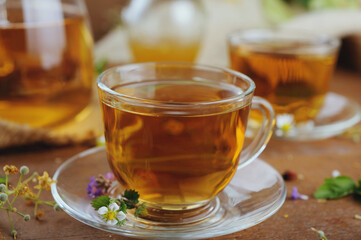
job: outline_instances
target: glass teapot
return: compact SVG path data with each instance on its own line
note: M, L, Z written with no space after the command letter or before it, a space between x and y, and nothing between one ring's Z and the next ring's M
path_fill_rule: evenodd
M205 15L203 6L201 1L197 0L132 0L129 4L122 12L122 19L126 26L129 46L132 53L134 62L165 61L190 62L195 61L201 46L201 41L204 33L205 21Z
M87 108L91 100L93 75L93 61L92 55L93 41L89 27L84 0L14 0L8 1L0 0L0 121L4 121L27 125L34 128L53 128L65 123L74 118Z

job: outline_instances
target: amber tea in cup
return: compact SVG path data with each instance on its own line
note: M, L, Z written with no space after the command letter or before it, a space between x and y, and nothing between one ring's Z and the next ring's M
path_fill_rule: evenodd
M53 127L73 118L87 106L91 98L93 76L92 51L93 41L87 24L86 13L83 0L30 0L24 1L12 0L10 1L1 1L0 6L0 119L36 127Z
M339 44L338 40L329 36L307 32L301 32L286 30L254 29L232 33L228 39L230 59L230 67L251 77L254 81L256 85L255 95L264 97L271 102L277 115L285 114L290 115L296 123L305 122L314 118L322 107L336 63Z
M197 208L205 205L212 199L228 184L239 165L246 164L259 154L270 137L273 120L272 109L265 100L253 97L254 84L249 78L239 73L224 69L188 64L176 64L146 63L122 66L108 70L99 77L98 86L103 115L108 162L123 189L134 189L139 192L141 200L154 208L172 211L180 211ZM253 102L252 108L261 108L265 114L265 124L252 145L242 152L249 111Z

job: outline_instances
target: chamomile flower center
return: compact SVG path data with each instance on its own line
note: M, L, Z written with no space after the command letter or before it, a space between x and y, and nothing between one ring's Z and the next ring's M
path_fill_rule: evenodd
M294 123L294 119L293 115L289 114L278 114L276 118L276 132L275 132L277 136L284 136L288 135L288 134L293 127Z
M291 125L289 124L284 124L281 128L282 131L287 132L291 129Z
M106 217L108 220L112 220L116 218L116 213L112 211L110 211L106 213Z

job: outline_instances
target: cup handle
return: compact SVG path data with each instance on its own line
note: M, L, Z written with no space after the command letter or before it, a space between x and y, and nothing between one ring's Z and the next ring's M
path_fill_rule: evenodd
M266 100L260 97L254 96L252 100L252 104L251 109L256 109L260 111L263 117L262 122L258 131L251 143L241 152L240 157L238 168L241 168L252 162L255 159L262 153L270 139L272 135L273 129L275 122L275 114L273 108L270 103Z

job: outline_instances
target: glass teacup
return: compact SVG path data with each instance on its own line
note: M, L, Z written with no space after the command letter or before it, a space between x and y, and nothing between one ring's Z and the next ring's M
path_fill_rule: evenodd
M274 119L273 109L267 101L253 95L255 86L252 80L243 74L227 69L182 63L144 63L115 67L104 72L98 79L98 86L103 115L108 162L123 190L134 189L139 192L141 201L146 203L150 208L148 218L155 221L184 223L194 221L210 208L209 202L229 183L238 167L248 164L262 152L271 136ZM263 116L263 121L257 135L247 147L243 148L250 109L258 109Z
M272 103L277 115L277 126L280 131L276 131L276 135L287 135L292 125L305 126L309 125L319 112L322 106L329 87L329 83L333 74L340 43L338 39L326 35L309 32L292 30L272 29L248 29L250 30L239 31L231 34L228 39L230 59L230 67L249 76L255 81L256 87L255 95L263 97Z

